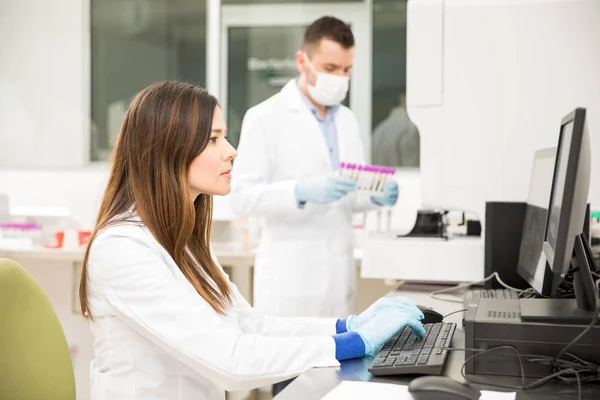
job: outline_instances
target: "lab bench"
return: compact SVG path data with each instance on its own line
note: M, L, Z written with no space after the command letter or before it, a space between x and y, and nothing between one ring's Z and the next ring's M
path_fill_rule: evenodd
M317 368L308 370L298 377L273 399L275 400L320 399L343 381L367 381L408 385L413 377L401 376L373 377L368 371L372 361L372 357L366 357L359 359L354 359L341 362L341 367L333 368ZM438 300L430 297L431 292L441 287L433 285L405 284L388 295L409 297L419 304L428 306L444 315L462 309L462 304ZM577 386L568 384L553 380L538 388L525 391L517 391L516 400L565 400L577 399ZM444 371L444 375L461 382L465 381L461 374L461 369L465 359L463 351L451 351L447 360ZM488 385L472 384L479 389L502 391L514 391L493 386L494 384L520 386L520 378L502 377L476 376L475 379L485 381ZM465 345L465 336L462 324L463 313L455 313L443 321L457 323L457 328L452 343L453 348L462 349ZM581 400L600 399L600 384L582 384Z
M235 284L242 295L250 302L252 302L253 290L253 277L254 251L250 249L246 249L237 243L233 242L229 243L214 243L212 247L218 260L230 277L231 281ZM81 270L81 266L85 253L85 248L72 250L58 249L37 248L27 249L6 249L0 248L0 258L9 258L21 263L27 269L27 261L48 262L62 262L71 263L73 268L73 273L75 277L74 282L79 282ZM79 300L74 294L71 299L73 307L73 312L79 313ZM362 257L362 249L356 249L354 253L355 260L358 266ZM75 288L73 293L76 293Z

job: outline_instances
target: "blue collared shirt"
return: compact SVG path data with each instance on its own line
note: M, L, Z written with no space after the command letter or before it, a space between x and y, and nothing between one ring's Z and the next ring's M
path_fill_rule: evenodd
M317 109L300 89L297 85L300 96L317 120L325 139L330 157L333 170L338 170L340 161L339 158L339 151L337 130L335 124L335 115L340 106L338 105L326 108L325 118L320 117Z

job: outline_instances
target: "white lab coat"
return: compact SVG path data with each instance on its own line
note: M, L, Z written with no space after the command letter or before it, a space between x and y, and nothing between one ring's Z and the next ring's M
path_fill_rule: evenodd
M236 300L225 316L218 315L195 290L180 271L174 261L143 225L139 223L124 223L108 228L99 234L92 247L89 260L89 282L90 304L95 320L90 325L94 340L94 358L90 366L92 400L180 400L187 399L202 400L225 399L224 390L245 390L271 384L297 375L311 367L339 366L335 356L335 342L330 335L335 334L335 319L297 319L275 318L264 316L249 306L232 283Z
M234 213L244 217L259 217L262 232L255 259L254 294L254 306L270 315L310 317L315 316L344 318L355 311L356 268L353 259L353 240L352 213L375 208L368 195L353 193L333 203L322 205L307 203L303 209L299 208L296 200L295 189L297 179L334 175L325 139L316 119L302 99L295 80L291 80L279 93L249 110L244 117L237 157L233 164L231 203ZM347 107L341 106L335 116L338 139L340 161L363 163L364 159L358 124L354 115Z

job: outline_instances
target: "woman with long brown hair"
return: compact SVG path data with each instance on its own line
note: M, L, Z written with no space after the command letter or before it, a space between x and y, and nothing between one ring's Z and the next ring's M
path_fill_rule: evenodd
M226 141L226 127L216 99L200 87L178 82L163 82L151 85L136 96L126 115L114 151L112 168L100 208L96 227L86 253L80 287L81 312L90 320L95 355L90 368L92 400L163 399L224 399L224 390L244 390L267 385L292 377L311 367L337 366L339 360L371 354L405 325L423 335L422 314L409 299L385 299L377 302L362 314L344 319L278 318L261 315L249 305L229 279L213 256L210 247L212 195L229 194L231 163L237 152Z

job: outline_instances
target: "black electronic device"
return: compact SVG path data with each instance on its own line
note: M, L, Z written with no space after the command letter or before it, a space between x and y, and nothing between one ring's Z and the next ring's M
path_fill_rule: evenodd
M463 300L463 306L465 310L472 306L477 304L479 300L483 298L498 299L519 299L519 293L513 290L505 289L473 289L465 292Z
M516 272L524 229L524 224L527 207L525 202L496 202L486 202L485 217L484 258L484 276L489 276L496 272L506 284L518 289L527 289L530 285ZM499 289L503 288L495 278L484 283L484 289ZM541 167L542 161L536 152L534 163L534 170ZM550 187L552 168L551 162L546 186ZM535 183L530 180L530 188ZM540 237L540 246L544 238ZM537 180L534 185L540 185Z
M586 205L589 192L591 171L591 150L586 121L586 110L578 108L562 119L545 227L541 254L535 266L524 275L534 289L544 296L552 296L557 293L563 274L572 271L575 299L547 298L508 300L481 299L476 306L469 308L465 316L465 329L466 347L470 349L489 349L501 347L498 351L475 358L465 366L468 373L482 373L521 376L520 365L524 365L524 375L528 377L545 376L550 372L547 363L519 363L517 357L506 357L508 350L501 355L502 346L515 348L520 354L533 354L544 357L557 357L568 346L569 354L595 364L600 363L600 325L590 326L597 315L598 292L594 281L597 268L584 227ZM589 329L586 335L573 342L584 329ZM465 353L467 358L475 357L475 353L469 350ZM519 273L524 269L520 263Z
M446 212L433 210L418 210L417 217L414 228L405 236L410 237L426 237L445 238L447 237L444 219Z
M422 337L416 336L410 327L406 327L400 332L387 341L375 358L369 370L374 376L385 375L419 374L424 375L440 375L443 371L456 327L455 323L440 323L433 324L423 324L427 334Z
M423 312L424 316L424 318L422 322L424 324L433 324L437 323L442 322L444 318L442 314L441 314L429 307L421 305L418 305L418 308Z
M466 383L458 382L448 377L436 376L424 376L413 379L409 385L408 390L414 400L475 400L479 399L481 394L479 390Z
M465 366L465 373L471 374L496 375L522 377L521 364L524 368L523 375L528 378L541 378L551 373L548 363L530 362L525 357L520 364L516 352L511 347L517 350L520 355L534 355L538 358L554 357L585 329L586 325L522 320L521 311L522 302L529 299L498 300L494 299L480 299L476 306L470 307L465 314L464 322L465 346L469 350L465 352L465 360L471 359ZM567 352L588 362L596 364L600 364L600 325L596 325L573 346ZM491 350L484 354L480 351L472 351L471 349Z
M563 118L561 126L544 235L543 252L534 270L525 275L532 287L545 296L551 296L556 293L563 276L571 267L573 272L575 299L522 299L520 308L523 321L540 321L579 324L588 324L593 315L595 302L594 297L595 289L592 274L597 272L587 237L583 234L591 174L591 149L586 120L586 109L578 108Z
M542 256L542 252L547 214L547 205L550 195L557 148L548 148L535 151L530 178L527 202L486 202L486 208L484 273L486 277L496 272L504 283L515 289L526 289L530 287L529 271L535 271ZM463 301L465 308L476 303L480 298L511 299L519 299L518 292L504 288L495 278L484 283L485 289L474 289L465 292Z

